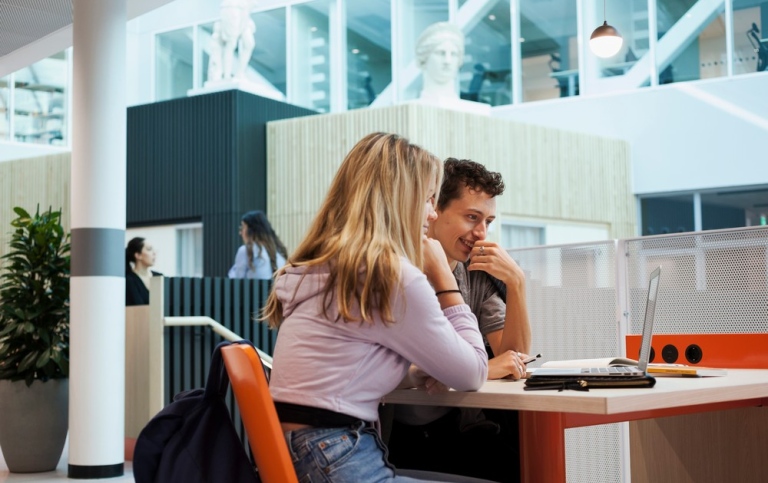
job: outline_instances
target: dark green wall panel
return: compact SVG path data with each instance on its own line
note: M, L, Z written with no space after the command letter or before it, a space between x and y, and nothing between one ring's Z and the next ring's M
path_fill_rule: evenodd
M203 222L204 276L225 276L241 241L235 229L243 212L256 209L266 210L266 123L270 121L316 114L310 110L234 90L132 107L128 109L127 186L127 225L133 227L199 221Z

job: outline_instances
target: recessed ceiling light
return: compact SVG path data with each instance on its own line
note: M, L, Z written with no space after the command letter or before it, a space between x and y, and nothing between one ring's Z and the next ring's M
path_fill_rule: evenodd
M496 16L494 14L490 14L489 16L488 14L488 19L492 21L495 21L496 20Z
M354 54L358 54L360 51L359 49L355 48L350 51Z

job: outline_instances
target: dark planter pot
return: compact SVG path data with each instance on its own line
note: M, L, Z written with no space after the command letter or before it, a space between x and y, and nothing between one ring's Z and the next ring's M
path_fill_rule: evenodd
M63 451L68 428L68 379L56 379L45 382L36 381L29 387L22 381L0 380L0 447L10 472L19 473L45 472L55 470Z

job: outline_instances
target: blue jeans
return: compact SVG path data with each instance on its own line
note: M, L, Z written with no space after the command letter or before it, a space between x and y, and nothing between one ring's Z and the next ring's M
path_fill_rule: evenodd
M318 483L322 482L345 483L359 483L394 482L399 483L422 482L426 480L417 479L396 475L394 467L387 462L387 450L378 433L375 429L360 423L359 425L336 428L308 428L286 433L286 438L297 475L300 483Z

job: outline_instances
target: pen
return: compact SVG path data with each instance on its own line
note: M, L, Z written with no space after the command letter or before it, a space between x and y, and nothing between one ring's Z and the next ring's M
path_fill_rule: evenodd
M522 361L525 364L527 364L536 360L537 359L542 357L542 355L540 353L534 356L530 356L526 359Z

